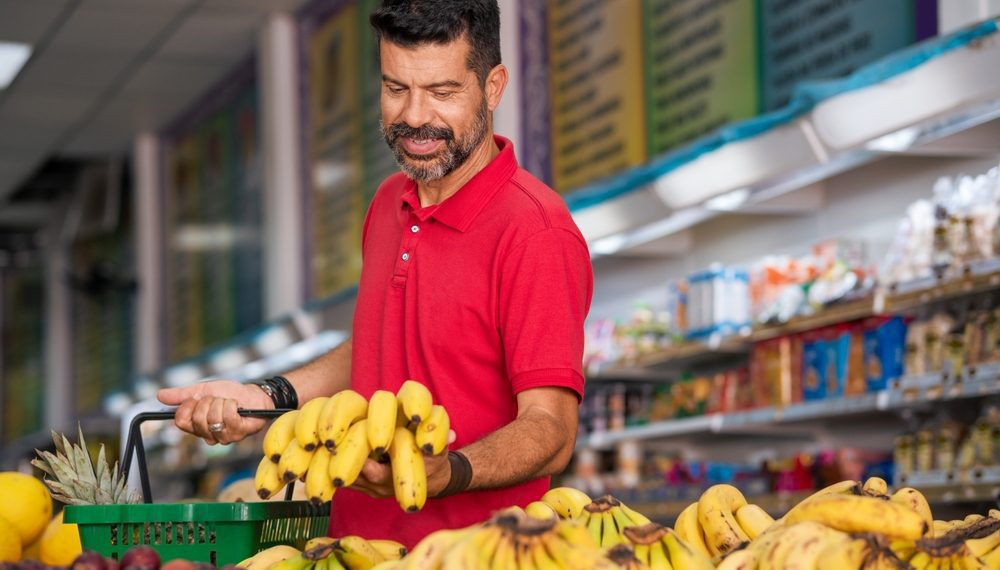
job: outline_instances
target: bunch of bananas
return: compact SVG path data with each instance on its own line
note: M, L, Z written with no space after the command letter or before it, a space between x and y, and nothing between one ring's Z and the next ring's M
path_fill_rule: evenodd
M344 390L330 397L318 397L307 402L301 409L288 412L277 418L265 433L263 444L264 456L258 466L255 478L256 489L261 499L267 499L297 479L305 482L306 497L319 504L331 500L336 489L355 483L367 458L391 463L396 497L401 507L408 512L420 511L426 500L426 478L422 454L433 455L442 453L447 446L450 427L449 415L441 405L434 405L429 390L419 382L406 380L396 394L383 390L376 391L369 401L353 390Z
M309 540L302 551L295 550L289 555L289 547L278 546L261 552L237 565L250 570L368 570L382 563L400 560L408 552L400 543L389 540L367 540L358 536L347 536L340 538L318 537Z
M610 495L599 498L584 506L578 519L587 529L595 543L602 548L610 548L626 542L625 533L626 529L649 524L650 520L643 515L631 509Z
M714 568L712 560L704 554L698 551L680 537L676 531L653 523L649 523L644 525L627 527L623 533L628 542L631 546L638 564L632 566L637 569L647 568L651 570L669 570L673 569L710 570Z
M530 517L520 508L513 507L499 513L485 523L457 530L444 530L433 533L416 545L411 553L399 562L376 566L377 570L458 570L515 569L532 570L536 569L613 570L618 568L593 541L585 528L577 523L553 517L543 520Z

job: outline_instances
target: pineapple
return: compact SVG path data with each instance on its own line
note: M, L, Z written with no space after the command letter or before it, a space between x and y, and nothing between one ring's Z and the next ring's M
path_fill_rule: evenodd
M141 502L141 497L135 492L128 489L126 482L120 473L117 460L112 470L106 461L104 444L100 447L96 469L87 450L82 431L78 425L78 444L72 445L64 435L51 432L57 453L35 450L38 457L30 462L48 476L43 480L51 491L53 498L69 505L135 504Z

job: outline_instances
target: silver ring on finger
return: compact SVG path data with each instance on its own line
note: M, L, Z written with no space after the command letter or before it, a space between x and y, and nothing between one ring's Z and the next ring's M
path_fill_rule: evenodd
M208 426L209 431L215 433L219 433L223 431L225 427L223 423L213 423Z

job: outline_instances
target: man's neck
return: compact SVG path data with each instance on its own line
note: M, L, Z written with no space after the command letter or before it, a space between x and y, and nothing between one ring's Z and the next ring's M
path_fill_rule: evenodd
M458 168L442 179L429 182L417 182L417 190L421 207L426 207L439 204L456 193L470 180L490 163L500 152L491 132L489 132L482 143L471 153L466 161Z

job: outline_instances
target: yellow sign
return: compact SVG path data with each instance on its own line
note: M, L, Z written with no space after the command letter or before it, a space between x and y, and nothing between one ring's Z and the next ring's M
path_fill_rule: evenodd
M553 183L560 192L572 190L592 181L643 163L646 159L642 38L642 4L640 0L548 0L548 28L551 107Z

